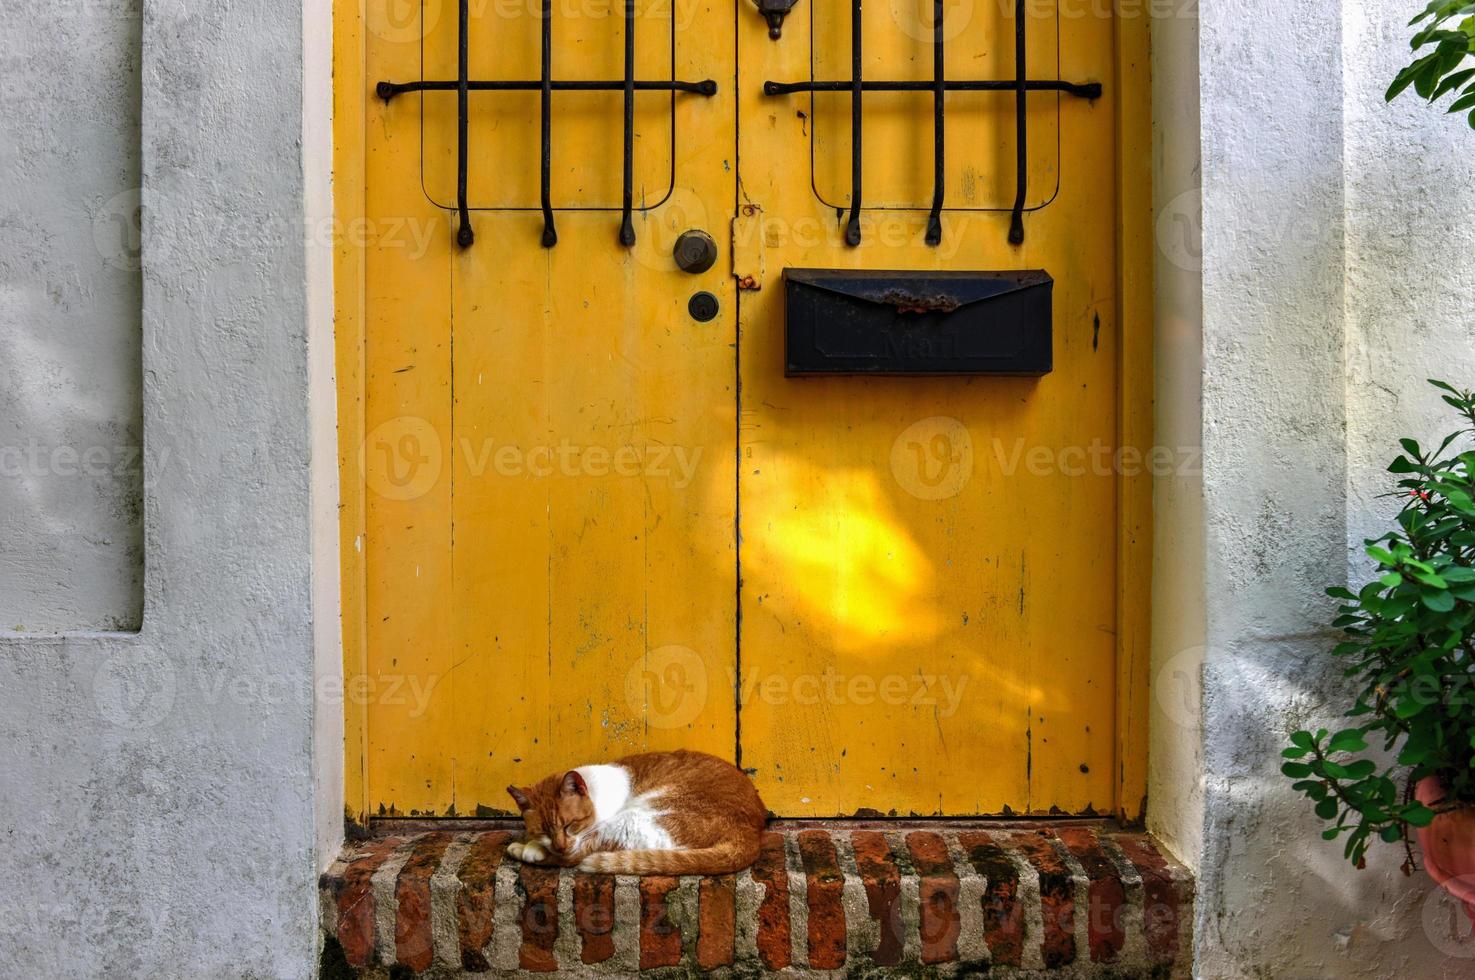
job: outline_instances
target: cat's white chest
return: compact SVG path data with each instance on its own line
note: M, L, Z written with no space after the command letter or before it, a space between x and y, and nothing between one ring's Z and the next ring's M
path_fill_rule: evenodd
M595 830L610 846L624 850L672 850L676 845L659 821L665 812L654 807L655 800L648 795L631 797L624 806L607 820L600 822Z
M675 844L659 822L666 812L658 808L658 794L631 795L631 779L628 771L617 765L592 765L578 768L586 783L590 799L595 808L596 822L592 830L612 848L626 850L675 850Z

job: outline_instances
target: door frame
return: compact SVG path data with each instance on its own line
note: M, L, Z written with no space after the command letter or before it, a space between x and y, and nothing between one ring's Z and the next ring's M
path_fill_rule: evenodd
M372 815L369 795L367 686L367 569L364 541L367 505L363 455L365 440L365 343L364 236L353 232L365 218L365 109L373 91L366 75L364 11L368 3L403 0L333 0L333 272L335 360L338 404L343 671L345 819L364 827ZM1119 361L1118 429L1122 449L1133 448L1146 460L1153 443L1154 224L1152 210L1152 116L1150 62L1151 19L1141 10L1115 17L1117 168L1117 321L1122 327ZM1146 809L1150 656L1153 485L1149 466L1117 466L1117 584L1114 815L1126 824L1140 824Z

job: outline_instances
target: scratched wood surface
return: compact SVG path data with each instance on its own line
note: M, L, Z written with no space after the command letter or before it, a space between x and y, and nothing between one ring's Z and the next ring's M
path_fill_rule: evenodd
M346 410L344 463L345 629L350 807L356 815L479 815L508 806L504 788L561 766L653 747L690 746L741 759L782 816L1110 811L1141 788L1119 790L1120 716L1138 710L1145 688L1120 691L1122 594L1139 597L1118 517L1122 482L1109 457L1151 396L1123 330L1150 337L1150 323L1121 324L1118 105L1118 70L1113 20L1093 16L1057 22L1052 5L1032 4L1030 75L1108 82L1098 103L1032 94L1028 240L1009 247L1007 211L947 212L940 248L920 243L932 186L930 95L867 96L865 166L874 201L861 248L847 249L835 208L849 198L848 95L764 97L762 81L808 79L849 76L849 22L844 4L797 8L778 43L749 6L683 1L638 5L639 76L670 77L669 25L677 23L676 76L719 82L716 98L677 97L673 134L668 95L637 96L635 248L617 244L618 211L559 210L557 248L539 246L537 94L472 94L470 199L475 211L476 245L454 246L455 95L372 97L375 80L455 76L456 5L444 0L414 6L371 0L338 41L359 46L362 114L339 113L340 151L361 163L362 224L340 249L338 270L358 283L357 329L340 329L340 403ZM1055 277L1055 372L1044 379L783 379L782 267L1046 269ZM552 197L560 209L608 208L620 198L621 94L555 95ZM1012 95L949 95L948 204L999 209L1014 197ZM534 4L472 4L472 77L537 78L539 26ZM619 78L623 45L618 5L555 4L555 77ZM891 0L866 6L867 75L929 78L931 3ZM949 5L949 75L1006 78L1012 71L1012 16L998 4ZM763 289L737 292L727 228L741 204L762 207ZM722 252L715 268L695 277L676 270L670 247L688 227L710 231ZM698 288L719 296L720 316L700 325L685 310ZM339 282L340 325L349 324L354 288ZM1122 376L1135 378L1133 407L1122 405Z
M743 298L741 318L741 435L743 756L771 807L790 816L848 814L869 808L906 815L1107 810L1113 808L1117 485L1111 467L1092 467L1090 449L1118 445L1114 92L1094 104L1044 93L1029 96L1031 204L1049 204L1026 216L1026 243L1008 245L1008 212L945 214L942 246L923 245L926 210L867 212L863 245L848 249L834 205L849 205L849 94L764 97L761 82L808 78L812 45L816 76L849 78L850 25L845 5L820 5L786 23L783 42L775 45L752 22L739 24L740 166L745 199L764 207L766 267L1046 269L1056 278L1054 372L1043 378L784 379L782 372L782 294L776 279ZM949 94L948 203L956 207L1005 207L1014 194L1013 96L1000 93ZM867 94L863 145L868 200L925 208L933 196L931 95ZM931 78L931 4L893 0L864 6L865 74L873 78ZM1052 9L1029 20L1031 77L1108 81L1114 76L1113 21L1080 17L1057 30ZM948 73L960 79L1012 76L1012 11L984 3L949 6ZM814 131L814 188L808 179L811 127Z
M368 674L379 685L404 677L395 697L370 698L368 802L372 812L472 815L509 807L505 786L535 780L558 766L658 747L690 746L733 755L734 570L735 302L725 267L695 277L678 271L670 254L676 234L689 227L721 228L734 197L732 64L688 43L677 51L677 76L720 80L717 98L677 97L676 186L672 186L670 96L637 95L635 190L637 246L618 244L618 211L559 211L557 247L541 247L541 216L530 210L475 211L476 245L463 251L450 244L451 218L435 204L454 200L455 98L442 92L369 103L370 215L433 225L423 256L384 242L369 249L367 463L370 487L423 465L436 471L422 486L370 495L367 534ZM618 206L621 186L621 93L555 95L552 186L557 207ZM535 94L472 94L470 196L473 207L538 204L538 108ZM537 78L540 21L528 4L473 5L471 75L480 78ZM609 11L562 3L554 13L556 78L611 79L623 75L623 22ZM637 26L638 76L671 77L670 6L642 4ZM421 78L422 47L411 29L412 42L368 36L368 78ZM426 24L424 77L455 77L455 4ZM731 12L700 5L677 10L688 31L731 52ZM687 295L700 287L720 296L722 314L699 325L686 314Z

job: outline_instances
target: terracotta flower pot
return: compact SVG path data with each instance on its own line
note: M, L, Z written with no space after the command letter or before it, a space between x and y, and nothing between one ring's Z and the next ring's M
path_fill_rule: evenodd
M1467 913L1475 923L1475 807L1438 814L1428 828L1418 828L1416 832L1427 872L1446 891L1464 904ZM1415 797L1427 806L1444 800L1445 790L1437 778L1431 776L1420 781L1415 788Z

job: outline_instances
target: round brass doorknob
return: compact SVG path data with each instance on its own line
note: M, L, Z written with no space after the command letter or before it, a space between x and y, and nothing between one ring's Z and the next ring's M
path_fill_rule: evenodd
M673 251L675 260L679 268L688 273L695 274L705 272L715 264L717 257L717 247L712 237L703 230L693 229L684 232L677 238Z

